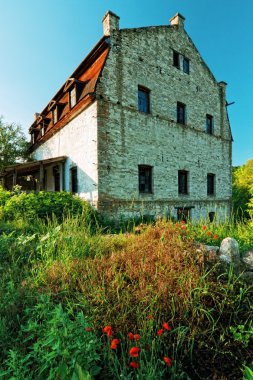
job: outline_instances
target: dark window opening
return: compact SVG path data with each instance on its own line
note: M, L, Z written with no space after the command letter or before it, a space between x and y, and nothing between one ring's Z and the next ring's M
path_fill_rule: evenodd
M207 175L207 195L214 195L215 193L215 175L210 173L208 174Z
M152 193L152 168L151 166L141 165L139 167L139 192L142 193Z
M188 74L189 74L190 68L190 63L189 59L188 59L184 57L183 60L183 71Z
M184 124L186 124L186 108L185 104L178 102L177 103L177 123Z
M180 64L179 53L175 51L173 51L173 66L177 67L178 69L180 68Z
M190 218L190 212L191 208L187 208L187 207L185 208L178 208L177 211L177 219L178 221L182 221L187 222Z
M184 195L188 194L188 171L183 170L179 170L178 173L178 193L180 194L184 194Z
M213 116L207 114L206 117L206 132L209 134L213 134Z
M214 220L215 216L215 212L209 212L209 221L212 223Z
M56 167L53 167L54 184L54 191L60 191L60 171L59 166L54 166Z
M150 91L144 87L138 86L138 110L145 113L149 113L150 111Z
M71 167L71 192L74 193L78 193L78 180L77 171L77 167L73 167L72 169Z

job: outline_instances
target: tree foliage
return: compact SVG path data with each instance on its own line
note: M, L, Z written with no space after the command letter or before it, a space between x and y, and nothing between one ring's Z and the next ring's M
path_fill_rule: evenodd
M234 212L240 217L244 217L249 218L250 214L249 208L251 208L251 203L253 206L253 159L249 159L246 164L233 170L233 204Z
M22 162L26 160L28 156L28 148L29 144L23 132L22 131L21 126L13 123L9 124L4 122L2 117L0 117L0 174L3 169L6 166L14 164L17 162Z

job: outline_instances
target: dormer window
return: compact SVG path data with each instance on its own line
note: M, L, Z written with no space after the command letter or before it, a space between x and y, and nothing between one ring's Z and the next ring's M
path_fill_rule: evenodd
M77 90L75 85L70 91L69 94L69 102L71 110L76 104L77 102Z
M53 124L56 124L58 120L58 108L59 107L55 106L52 112L53 118Z

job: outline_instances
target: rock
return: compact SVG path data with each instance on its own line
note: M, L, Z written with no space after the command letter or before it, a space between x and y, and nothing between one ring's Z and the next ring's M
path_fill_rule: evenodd
M228 264L235 263L233 264L238 264L240 261L240 255L238 242L234 239L230 237L226 237L228 238L223 239L221 243L220 250L220 260Z
M217 246L211 246L205 245L205 248L207 252L214 252L218 254L219 253L219 249L221 249Z
M246 266L248 270L253 270L253 249L247 252L242 255L242 261Z

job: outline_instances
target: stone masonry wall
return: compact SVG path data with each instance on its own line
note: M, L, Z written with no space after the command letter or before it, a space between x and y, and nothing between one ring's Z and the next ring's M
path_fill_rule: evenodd
M97 89L98 109L98 173L99 209L109 215L127 216L145 214L170 214L176 217L177 207L192 207L190 216L194 219L207 216L209 211L215 211L222 219L229 215L231 195L231 134L225 110L225 85L217 82L199 54L186 32L176 26L162 26L133 29L125 29L113 32L110 38L111 48ZM138 187L138 165L151 165L153 169L153 194L140 194ZM147 87L150 91L150 113L146 114L138 111L138 84ZM189 170L189 195L178 195L178 170ZM176 113L177 101L187 105L187 121L185 126L176 122ZM215 196L207 196L207 173L215 173ZM212 115L214 122L214 135L206 134L206 114ZM181 66L180 70L173 66L173 49L180 53ZM184 73L182 67L183 55L190 60L190 74Z

